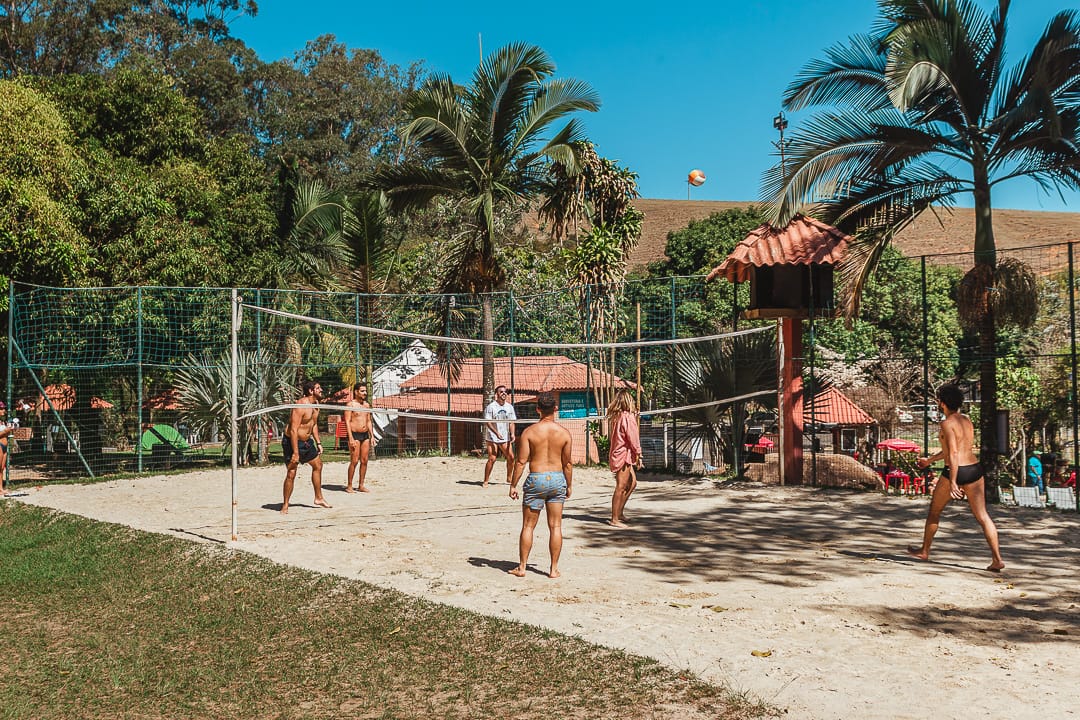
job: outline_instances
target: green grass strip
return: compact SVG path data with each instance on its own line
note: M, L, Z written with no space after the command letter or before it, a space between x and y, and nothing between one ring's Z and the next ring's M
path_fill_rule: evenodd
M519 623L490 618L354 581L279 565L250 554L139 531L13 502L0 502L0 718L597 718L753 718L777 715L777 710L646 659Z

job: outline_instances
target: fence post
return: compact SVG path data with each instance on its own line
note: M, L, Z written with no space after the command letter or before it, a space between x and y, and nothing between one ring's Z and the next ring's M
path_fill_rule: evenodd
M516 342L515 329L514 294L512 288L508 292L509 314L509 330L511 342ZM514 347L512 344L509 348L510 380L510 400L512 406L516 399L515 391L514 354Z
M1080 405L1077 395L1078 389L1077 366L1076 304L1075 274L1074 261L1074 243L1069 243L1068 251L1069 304L1070 310L1070 332L1071 388L1071 407L1073 442L1073 468L1080 466L1080 447L1077 443L1078 439L1078 426L1080 422L1078 418L1078 409ZM1080 492L1076 492L1077 510L1080 511Z
M354 385L360 382L360 332L357 328L354 332ZM360 295L358 292L354 294L354 326L360 326ZM335 437L335 448L337 445L337 441ZM365 377L365 385L367 380Z
M452 387L451 372L447 364L447 403L446 414L448 418L446 423L447 445L447 457L451 457L452 451L451 446L452 422L449 418L452 411ZM446 295L441 298L446 303L444 336L450 338L451 310L455 305L455 296L451 295ZM450 358L449 343L448 342L446 351L448 363ZM417 432L417 439L419 443L419 432ZM437 430L435 440L437 443Z
M586 351L586 368L587 366L585 409L585 437L584 441L585 451L585 465L591 464L590 446L590 404L593 398L592 375L592 366L591 362L592 354L591 346ZM592 342L591 338L592 310L592 285L588 283L585 287L585 306L584 310L585 324L585 340L587 344Z
M929 420L925 409L929 402L928 398L929 378L929 352L928 329L928 286L926 257L924 254L921 258L921 278L922 294L921 303L922 321L923 393L922 404L924 409L923 416L923 449L929 456Z
M814 298L814 278L813 265L807 268L809 283L809 361L810 377L808 406L806 399L807 395L805 385L803 394L804 398L803 408L804 416L806 407L810 408L812 434L811 435L811 486L818 486L817 467L816 462L818 451L818 429L816 423L816 396L818 392L815 375L816 325Z
M143 308L142 287L138 286L136 290L137 310L136 327L137 343L137 395L138 421L135 435L137 448L137 470L140 475L143 471L143 456L141 439L143 431L143 335Z
M8 311L7 350L6 406L12 409L12 416L14 413L12 392L13 372L13 342L14 336L13 332L14 324L15 306L14 279L9 277L9 288L8 295L9 307ZM4 474L0 481L0 488L5 487L10 475L10 454L9 461L5 466Z
M677 336L676 301L676 279L673 275L670 279L670 339L674 340ZM671 345L670 377L671 383L671 407L675 407L677 403L676 398L676 359L675 346ZM671 455L672 461L672 470L678 473L677 448L677 430L676 419L673 413L671 417L672 435Z

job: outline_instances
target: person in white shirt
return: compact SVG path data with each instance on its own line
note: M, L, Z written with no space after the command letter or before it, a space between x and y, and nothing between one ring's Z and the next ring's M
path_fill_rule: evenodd
M507 474L507 484L511 483L515 459L513 447L516 438L513 421L517 419L514 407L507 399L508 392L506 386L500 384L495 391L495 399L484 410L485 428L485 435L488 457L485 468L483 486L487 488L492 469L501 450L506 460Z

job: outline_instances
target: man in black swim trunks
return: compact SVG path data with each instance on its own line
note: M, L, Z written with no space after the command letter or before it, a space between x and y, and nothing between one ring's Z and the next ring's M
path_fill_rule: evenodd
M971 420L959 412L963 399L963 392L955 384L944 384L937 391L938 406L944 414L939 435L942 450L928 457L919 458L918 465L924 469L937 460L945 460L947 465L934 489L925 525L922 546L908 546L907 550L909 554L922 560L928 559L933 539L938 529L942 510L953 499L967 498L971 510L981 527L992 554L992 562L986 569L992 572L999 572L1004 566L999 547L997 529L986 509L983 471L974 452L974 428Z
M371 412L345 410L344 419L349 437L350 462L348 468L346 493L371 492L365 484L369 455L372 442ZM352 399L347 403L346 408L370 408L367 398L367 386L361 382L353 386ZM359 476L357 488L353 490L353 476L359 465Z
M303 462L312 466L312 482L315 494L314 505L327 508L331 507L323 497L321 485L322 459L321 460L322 446L319 438L318 423L319 409L299 407L291 411L289 424L282 438L282 448L287 471L283 487L283 502L281 510L282 515L288 513L290 500L299 463ZM301 388L303 395L296 403L302 405L317 405L322 399L322 388L318 383L309 380L303 382Z

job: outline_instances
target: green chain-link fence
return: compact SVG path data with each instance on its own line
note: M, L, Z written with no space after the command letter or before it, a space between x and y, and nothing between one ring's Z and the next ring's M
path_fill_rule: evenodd
M144 288L57 289L13 284L10 291L10 318L8 403L21 425L14 440L9 478L15 483L120 472L147 472L180 465L228 463L230 376L230 289ZM490 302L491 338L498 341L562 343L624 342L692 337L716 332L715 313L733 317L731 288L690 277L624 283L617 288L594 287L533 294L499 293L486 298L467 295L382 295L246 289L239 292L247 307L241 323L240 414L292 400L300 379L318 380L331 404L344 403L354 382L369 382L375 404L416 413L476 418L482 410L482 350L474 345L417 341L361 330L362 326L465 339L484 338L485 301ZM662 346L627 349L494 348L495 383L509 386L521 417L529 417L538 391L559 391L562 418L576 433L583 460L598 461L603 450L601 416L611 387L639 384L647 464L687 470L723 465L723 453L703 442L699 421L648 412L700 399L684 376L688 358L702 348ZM394 417L386 413L377 416L382 437L376 455L472 452L482 447L480 425ZM280 412L241 430L242 460L275 460L284 416ZM340 416L327 411L320 432L336 437ZM754 390L775 389L775 372L762 372ZM308 319L258 312L255 308L269 308ZM771 357L755 359L758 364L776 363Z

